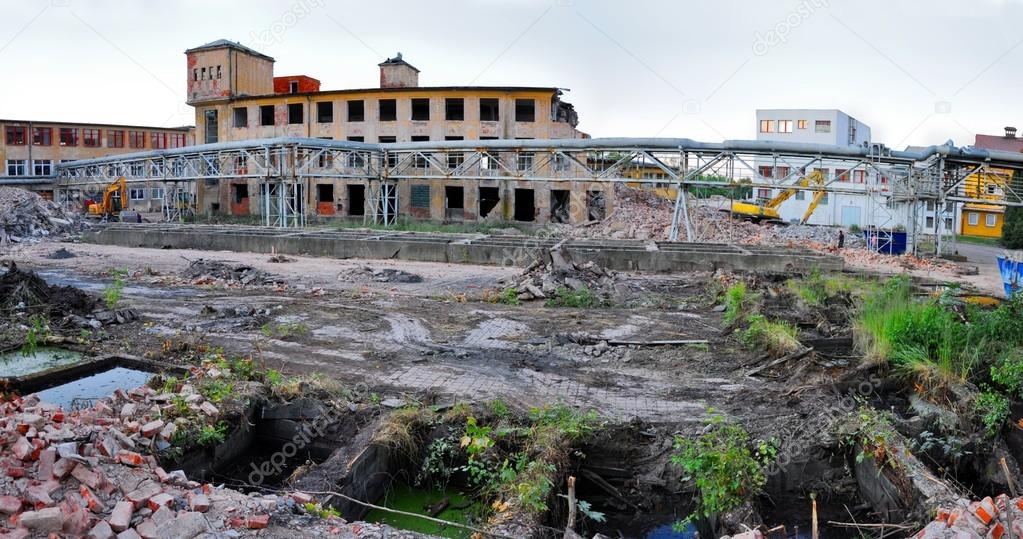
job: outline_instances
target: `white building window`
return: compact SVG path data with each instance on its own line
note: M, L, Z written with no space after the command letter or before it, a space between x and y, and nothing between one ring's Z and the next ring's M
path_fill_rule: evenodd
M759 188L757 194L758 198L763 199L770 199L772 195L771 189L767 188Z
M164 188L151 188L151 194L150 199L161 200L164 198Z
M52 160L33 160L33 174L37 176L50 176L53 172L53 165Z
M792 120L778 120L778 133L792 133Z
M926 217L926 222L925 227L928 229L932 229L934 226L934 219L931 215Z
M22 176L26 175L26 160L7 160L6 165L6 174L9 176Z
M774 132L775 124L773 120L760 120L760 133L770 133Z
M129 191L129 200L145 200L145 188L130 188Z
M996 225L996 215L992 213L985 214L985 226L989 228L994 228Z
M807 129L807 120L803 119L799 120L797 120L797 129L803 130Z
M820 133L831 133L831 121L827 120L815 120L815 132Z
M968 224L971 226L977 226L979 223L979 213L975 212L968 212Z

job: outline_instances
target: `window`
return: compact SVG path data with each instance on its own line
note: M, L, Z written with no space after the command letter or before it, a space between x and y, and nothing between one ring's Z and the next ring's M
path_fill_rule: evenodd
M152 188L150 198L157 200L162 200L164 197L164 188L156 187L158 188Z
M979 223L979 213L975 212L968 212L968 224L971 226L977 226Z
M516 99L515 104L515 121L520 122L535 122L535 100L531 99Z
M333 123L333 102L317 102L317 119L318 123Z
M987 194L991 195L996 194L996 185L992 184L988 184L987 186L986 184L986 190Z
M6 172L8 176L22 176L26 175L26 160L7 160Z
M800 201L805 200L805 195L806 195L805 191L800 190L795 193L795 200L796 200Z
M26 145L26 128L22 126L7 126L6 131L6 141L7 145Z
M771 189L767 188L759 188L757 191L757 197L761 199L771 199Z
M246 107L237 107L233 109L233 128L244 128L248 127L248 116Z
M934 226L934 217L932 216L927 216L925 220L925 228L928 229L932 229Z
M51 146L52 140L52 128L47 127L43 128L35 127L33 130L33 145L40 146Z
M987 213L985 216L985 226L989 228L994 228L996 225L997 218L995 214L991 213Z
M417 185L410 185L410 206L414 208L430 208L430 185Z
M463 153L457 152L451 152L447 154L447 166L452 169L456 168L461 165L464 160L464 156ZM459 141L465 138L461 136L446 136L445 141Z
M124 135L125 134L123 130L107 130L107 147L112 148L124 148Z
M480 121L499 121L499 100L495 98L480 98Z
M221 79L222 77L222 72L221 65L217 65L216 68L216 77L217 79Z
M935 208L935 202L931 200L928 200L925 206L927 211L933 212Z
M842 182L850 182L850 175L848 170L840 169L835 169L835 177L837 181Z
M170 134L170 147L174 148L185 147L185 135L181 133L175 134Z
M151 132L151 149L163 149L167 148L167 141L166 134L155 132Z
M261 105L260 108L260 126L272 126L275 124L274 117L274 105Z
M430 100L426 98L411 99L411 119L414 121L429 121L430 117Z
M383 99L379 101L379 121L396 121L396 100L392 99Z
M300 124L304 123L304 112L302 103L296 103L292 104L288 104L288 124Z
M60 128L59 135L60 133L60 138L59 142L60 146L78 146L78 128Z
M138 200L145 200L145 188L129 188L129 199L137 201Z
M289 81L289 92L293 94L298 93L299 89L299 82L294 80L293 81Z
M351 167L361 167L365 165L365 160L362 154L353 152L348 155L346 166ZM364 136L350 136L346 139L351 142L364 142Z
M398 160L397 155L392 152L387 154L387 160L386 165L389 167L393 167L397 166ZM378 142L382 144L392 143L396 142L396 137L392 136L378 136Z
M802 130L807 129L807 120L797 120L797 129L798 129Z
M760 133L774 133L774 120L760 120Z
M820 200L819 204L822 205L828 205L829 199L829 195L828 193L824 193Z
M97 147L101 146L101 131L98 129L83 129L82 132L83 146L88 147Z
M866 170L853 170L852 180L853 182L862 184L865 183L866 174Z
M37 176L50 176L53 172L53 164L51 160L33 160L33 174Z
M364 101L360 100L347 101L348 117L348 122L363 122L365 117L364 110Z
M464 121L464 98L445 98L445 119L449 121Z
M778 120L778 133L792 133L792 120Z
M417 154L414 161L414 166L417 168L427 168L429 164L427 158L421 154ZM430 140L430 136L412 136L411 139L412 142L424 142Z
M129 146L134 149L138 149L145 148L145 137L143 131L129 131Z
M815 132L820 133L831 133L831 121L827 120L815 120Z

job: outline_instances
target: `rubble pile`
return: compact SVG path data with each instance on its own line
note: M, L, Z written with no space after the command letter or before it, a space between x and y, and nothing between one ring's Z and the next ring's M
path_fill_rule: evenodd
M298 492L287 495L248 495L222 487L190 481L181 470L166 472L152 455L154 448L167 447L177 429L177 422L163 419L173 397L144 386L129 391L119 390L86 410L67 412L32 395L0 403L0 443L3 459L0 469L0 513L8 517L0 523L0 537L44 537L50 534L78 537L111 538L191 538L201 536L235 537L256 534L268 527L302 530L316 536L355 537L367 532L380 534L382 527L364 523L348 524L339 518L321 519L301 514L300 506L314 500L311 495ZM217 407L186 386L180 393L193 411L215 419L221 414Z
M352 282L364 282L368 281L386 283L418 283L424 281L420 275L393 268L372 268L368 266L361 266L341 272L338 276L338 280Z
M558 250L552 250L550 263L535 263L525 269L522 275L505 283L517 291L519 300L545 299L555 294L559 288L566 288L573 291L587 289L591 292L605 299L616 295L616 274L590 261L583 264L572 263L565 260Z
M248 265L240 264L231 264L226 262L199 258L195 260L191 260L188 266L180 275L194 285L214 284L237 285L274 285L280 282L280 278Z
M50 316L62 316L68 314L83 316L91 315L99 305L99 300L77 288L70 286L51 286L34 272L20 270L15 263L11 262L4 273L0 273L0 309L7 312L24 311L33 311L45 308Z
M89 225L81 216L65 210L53 202L44 199L36 193L23 189L0 185L0 247L15 243L39 242L44 238L79 233Z
M918 539L977 538L1023 537L1023 497L1011 499L1004 493L995 498L987 497L979 501L959 500L954 507L938 509L936 519L911 537Z

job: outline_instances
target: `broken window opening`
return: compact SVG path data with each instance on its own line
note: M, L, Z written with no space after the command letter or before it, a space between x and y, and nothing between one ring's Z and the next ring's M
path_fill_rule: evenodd
M347 101L348 115L348 122L363 122L365 117L364 112L364 101L360 100Z
M291 80L293 81L289 81L289 92L293 94L298 93L299 89L299 82L295 80Z
M247 114L247 107L236 107L233 111L233 127L238 128L246 128L248 123Z
M534 193L533 189L519 188L514 189L514 211L513 218L517 221L531 222L535 220L536 212L534 198Z
M447 152L447 165L449 169L454 169L461 165L464 160L464 154L460 152ZM445 141L459 141L465 138L461 136L446 136Z
M425 156L421 154L417 154L414 161L414 167L419 168L428 168L429 164L428 160ZM424 142L430 140L430 136L412 136L411 139L412 142Z
M233 184L233 200L235 204L241 203L249 197L247 184Z
M396 99L383 99L379 101L379 121L396 121Z
M485 218L496 208L500 201L500 190L496 187L479 187L478 191L479 203L479 214L480 218Z
M570 223L570 191L561 189L552 189L550 192L551 196L550 217L550 221L554 223Z
M205 110L205 137L204 139L205 143L216 143L219 139L218 113L217 109ZM160 147L166 147L165 143L164 145Z
M318 123L333 123L333 102L317 102L317 119Z
M365 216L365 185L349 184L347 186L348 214L351 216Z
M464 98L445 98L445 119L449 121L464 121Z
M462 186L445 186L445 209L460 210L458 211L464 210L464 190Z
M411 120L416 121L430 121L430 98L416 98L411 100Z
M588 220L593 221L600 221L606 218L606 203L603 191L587 191L587 208Z
M274 105L261 105L260 108L260 126L272 126L275 124L274 113Z
M480 121L499 121L499 100L496 98L480 98Z
M535 100L531 99L516 99L516 122L535 122Z
M300 124L304 123L304 118L303 103L295 103L293 104L288 104L288 124Z
M334 184L317 184L317 198L318 202L327 202L334 203Z

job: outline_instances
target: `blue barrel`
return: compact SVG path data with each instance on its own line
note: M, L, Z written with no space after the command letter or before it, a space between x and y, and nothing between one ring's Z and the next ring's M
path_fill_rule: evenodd
M1018 292L1023 285L1023 274L1020 273L1023 268L1023 261L1007 259L1005 256L998 256L997 261L1006 297L1012 297L1012 295Z
M872 250L881 254L900 255L905 253L907 249L907 232L895 231L884 229L870 228L863 231L864 238L868 247Z

